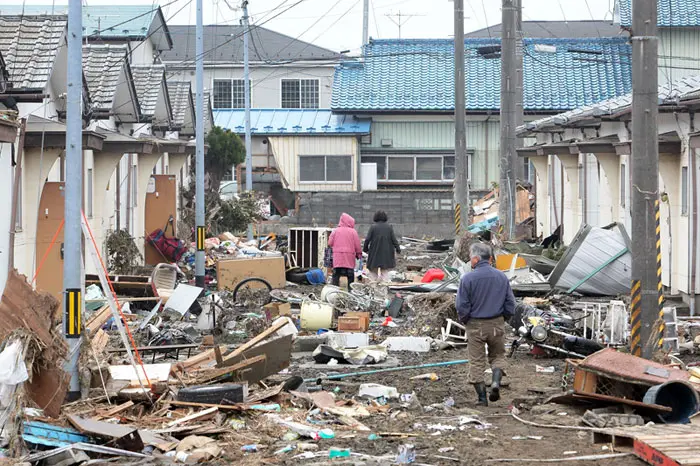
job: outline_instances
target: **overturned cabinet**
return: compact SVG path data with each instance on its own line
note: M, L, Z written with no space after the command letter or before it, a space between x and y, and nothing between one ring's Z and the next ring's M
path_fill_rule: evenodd
M332 229L328 228L290 228L288 240L291 265L302 268L319 268L323 267L325 250L328 246L328 243Z

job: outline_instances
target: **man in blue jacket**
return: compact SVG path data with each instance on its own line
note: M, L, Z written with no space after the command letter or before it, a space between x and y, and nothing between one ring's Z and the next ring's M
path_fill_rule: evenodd
M462 276L456 299L456 308L461 322L467 326L468 352L470 362L469 383L473 384L478 396L478 405L488 406L484 373L488 362L492 369L492 381L489 399L493 402L500 400L500 385L505 365L505 322L514 314L515 300L509 281L505 274L491 266L490 262L493 256L490 246L480 243L474 243L470 249L472 271ZM488 346L488 358L486 352Z

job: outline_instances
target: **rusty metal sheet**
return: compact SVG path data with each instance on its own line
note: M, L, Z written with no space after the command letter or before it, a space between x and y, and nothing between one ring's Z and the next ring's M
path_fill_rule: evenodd
M580 367L610 376L612 378L616 378L649 385L658 385L670 381L683 381L688 382L690 378L689 373L675 368L671 368L655 362L634 356L630 354L620 352L611 348L606 348L585 358L580 364ZM668 377L664 378L659 376L647 373L649 368L652 368L652 372L668 371Z

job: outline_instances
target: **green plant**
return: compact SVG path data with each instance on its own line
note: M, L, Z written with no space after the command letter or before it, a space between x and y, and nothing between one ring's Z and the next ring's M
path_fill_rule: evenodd
M204 159L205 161L205 171L209 177L210 181L209 188L213 191L218 191L222 179L225 173L233 167L241 163L245 160L245 149L244 144L240 137L236 134L227 129L216 126L209 133L206 138L206 142L208 149Z
M132 236L125 230L116 230L110 232L107 236L105 243L107 262L107 266L110 273L126 275L135 273L135 270L141 266L143 259L136 245Z

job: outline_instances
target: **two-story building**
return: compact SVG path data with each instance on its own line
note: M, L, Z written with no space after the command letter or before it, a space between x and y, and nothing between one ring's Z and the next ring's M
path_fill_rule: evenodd
M530 159L536 170L537 224L538 232L546 236L561 225L567 244L583 224L602 226L614 222L622 223L631 237L636 233L631 228L632 166L631 142L633 129L630 123L632 96L629 94L530 122L519 128L519 135L529 141L519 153ZM695 118L700 99L700 0L658 0L659 74L659 193L661 224L662 280L667 292L680 295L689 302L693 314L698 303L700 276L698 272L698 232L700 225L696 205L700 178L698 168L698 125ZM617 2L617 19L623 28L629 29L631 21L631 0Z
M170 214L177 218L177 189L188 172L185 166L188 156L194 149L189 140L194 132L194 109L189 84L166 79L165 69L157 57L173 44L159 6L83 7L83 86L84 212L100 251L108 231L124 227L135 237L141 250L149 255L143 239L151 230L164 227ZM13 195L17 201L15 225L9 229L11 241L5 244L0 236L0 252L5 260L13 256L13 265L29 277L36 275L37 286L59 295L62 288L62 264L61 253L65 164L66 21L65 7L2 7L0 11L0 48L5 64L6 76L0 89L0 107L17 112L19 121L25 122L14 151L21 155L15 167L1 167L11 171ZM87 260L86 271L94 271L94 264ZM4 206L10 219L11 202ZM206 123L211 124L213 118L209 110Z

